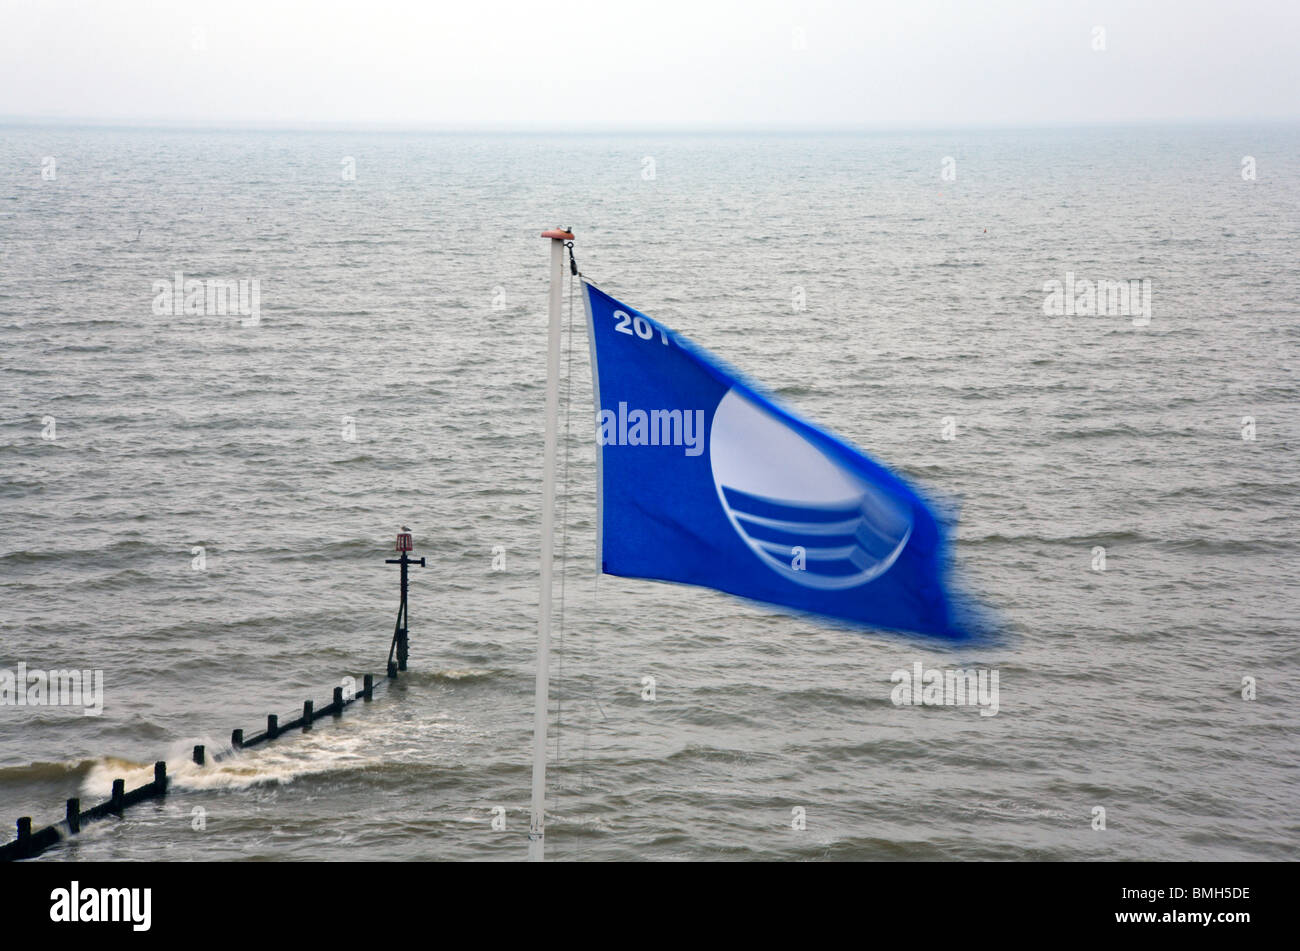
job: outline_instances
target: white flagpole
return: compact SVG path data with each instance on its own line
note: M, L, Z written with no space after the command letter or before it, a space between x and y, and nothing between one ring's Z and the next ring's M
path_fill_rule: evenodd
M547 376L540 567L541 579L538 626L538 649L536 674L531 815L529 838L529 861L541 861L544 857L545 793L549 687L549 668L554 506L558 428L563 251L565 241L574 239L572 233L558 229L543 232L542 236L551 240L551 279L549 303L549 329L547 359Z

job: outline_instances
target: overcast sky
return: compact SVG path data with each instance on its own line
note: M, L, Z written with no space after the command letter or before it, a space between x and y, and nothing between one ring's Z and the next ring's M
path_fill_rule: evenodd
M1300 0L1125 0L902 0L896 3L757 0L371 0L360 2L249 0L154 2L133 0L0 0L0 116L239 122L559 127L610 123L661 126L1023 123L1300 117Z

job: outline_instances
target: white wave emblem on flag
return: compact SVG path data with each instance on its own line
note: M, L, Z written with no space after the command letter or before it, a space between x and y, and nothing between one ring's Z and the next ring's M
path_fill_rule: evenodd
M710 436L710 459L715 486L722 506L737 533L763 562L787 579L807 587L828 590L852 588L872 580L888 570L901 553L913 531L910 507L865 481L777 417L733 388L721 400L713 417ZM803 549L802 567L796 567L795 549Z

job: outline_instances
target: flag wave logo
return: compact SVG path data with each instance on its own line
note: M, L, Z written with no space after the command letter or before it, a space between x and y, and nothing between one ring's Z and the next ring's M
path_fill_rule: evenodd
M850 589L868 583L888 570L902 553L913 530L911 506L858 477L784 422L733 387L724 395L715 412L710 435L710 459L715 487L723 509L738 535L762 562L785 578L806 587L824 590Z

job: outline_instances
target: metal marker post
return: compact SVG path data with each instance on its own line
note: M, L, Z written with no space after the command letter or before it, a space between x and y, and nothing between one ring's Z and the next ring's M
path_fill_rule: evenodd
M395 550L400 552L400 559L386 559L387 564L398 564L400 568L400 605L388 662L388 678L395 678L398 672L407 670L408 648L408 565L426 566L425 557L418 560L409 558L408 554L413 548L412 534L405 530L398 534Z

